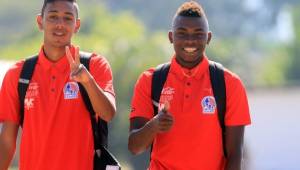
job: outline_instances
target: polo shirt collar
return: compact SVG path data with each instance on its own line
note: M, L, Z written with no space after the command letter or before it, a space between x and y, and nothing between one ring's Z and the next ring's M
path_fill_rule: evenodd
M53 69L53 68L59 72L62 73L66 72L69 68L70 69L69 63L67 58L66 55L62 56L58 61L54 62L49 60L46 56L43 49L43 46L42 46L39 53L38 63L45 69L48 70ZM71 45L71 53L73 54L75 50L73 45L72 47Z
M171 63L170 72L174 73L182 80L190 77L186 75L191 75L190 78L200 79L204 73L208 70L209 64L208 58L204 54L203 59L195 68L191 69L187 69L181 66L176 60L175 54L171 61ZM187 72L189 72L192 74L187 74Z

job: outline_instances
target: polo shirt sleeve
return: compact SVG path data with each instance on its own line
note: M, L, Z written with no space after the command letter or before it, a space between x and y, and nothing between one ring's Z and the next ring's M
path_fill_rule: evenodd
M19 123L19 116L20 106L18 96L17 85L18 87L18 81L21 69L23 63L19 62L11 67L6 73L3 80L0 91L0 122L8 121L12 122Z
M113 77L111 68L109 63L106 58L98 55L93 55L90 62L90 72L99 86L104 91L109 93L113 99L112 98L114 105L115 103L115 94L113 84Z
M130 119L134 117L143 117L149 119L151 119L153 116L153 109L151 97L151 86L152 76L154 69L150 69L141 74L135 85L134 89L133 98L132 96L131 106Z
M226 107L225 121L225 125L229 126L246 125L250 124L251 123L250 114L247 96L246 91L239 77L233 73L225 72L226 90L226 96L227 100Z

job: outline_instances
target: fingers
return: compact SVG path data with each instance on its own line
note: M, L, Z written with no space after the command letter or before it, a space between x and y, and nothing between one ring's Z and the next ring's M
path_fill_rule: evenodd
M169 130L170 130L173 125L174 122L173 117L172 115L168 114L161 114L158 119L159 120L158 124L160 133L161 132L165 132Z
M76 65L75 64L75 63L69 48L67 45L65 48L66 56L69 62L70 66Z
M76 65L80 65L80 61L79 48L77 45L75 48L75 63Z
M75 48L75 52L74 56L75 54L74 59L71 52L69 46L67 46L65 47L66 55L70 65L72 66L70 67L78 66L80 65L80 61L79 48L77 45Z

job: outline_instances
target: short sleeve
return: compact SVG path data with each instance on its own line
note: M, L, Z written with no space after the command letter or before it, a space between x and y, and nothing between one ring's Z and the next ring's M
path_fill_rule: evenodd
M233 73L225 72L226 90L226 95L227 101L226 106L225 125L229 126L246 125L250 124L251 123L250 114L247 96L246 91L239 77Z
M12 122L19 123L19 116L20 106L18 96L17 88L18 84L18 80L23 63L19 62L11 67L6 73L3 80L0 91L0 122L8 121Z
M113 85L113 80L112 71L110 66L106 58L97 55L93 55L90 62L90 71L97 83L105 92L108 92L114 96L115 96Z
M143 117L149 119L151 119L153 116L153 109L151 97L151 86L152 76L154 69L150 69L141 74L136 83L134 89L133 98L132 96L131 106L130 119L134 117Z

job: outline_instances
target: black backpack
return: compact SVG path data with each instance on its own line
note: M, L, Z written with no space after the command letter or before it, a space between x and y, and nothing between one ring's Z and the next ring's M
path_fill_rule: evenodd
M100 119L97 122L95 115L96 115L89 98L87 93L82 84L78 83L80 91L86 107L90 114L92 129L93 129L94 145L94 151L95 149L94 158L94 170L105 170L106 166L109 165L118 166L120 170L122 168L116 158L107 150L108 136L108 132L107 121ZM24 101L27 90L34 71L34 69L38 59L38 55L36 55L26 59L23 66L19 79L18 85L18 89L20 108L20 123L21 127L23 126L24 116ZM89 64L92 53L80 52L80 61L89 71ZM101 155L99 158L99 149L101 151Z
M224 77L224 69L222 65L218 63L211 61L209 61L210 80L211 80L212 87L217 106L219 123L222 130L222 136L223 146L224 156L226 157L227 155L225 147L225 125L224 120L226 109L226 89ZM165 63L158 66L157 66L153 74L152 81L152 85L151 96L154 110L154 114L155 116L158 112L158 105L160 98L161 92L163 88L165 82L167 78L168 73L170 69L170 63Z

